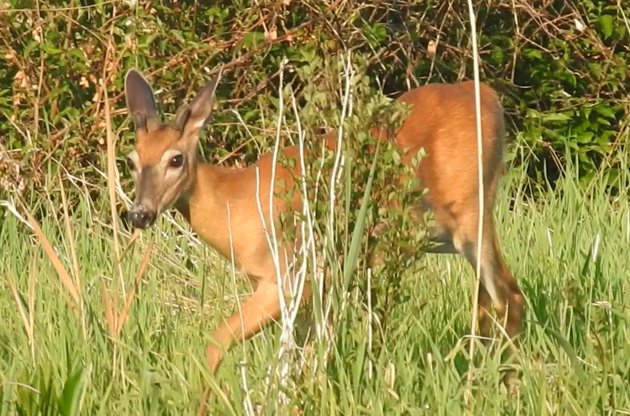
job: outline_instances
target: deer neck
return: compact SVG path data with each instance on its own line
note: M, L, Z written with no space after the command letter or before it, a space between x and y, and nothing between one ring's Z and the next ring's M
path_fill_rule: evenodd
M231 229L230 220L240 216L239 210L240 201L238 181L245 174L245 169L223 167L206 163L199 163L196 167L189 189L180 198L174 207L178 210L190 224L194 232L198 234L200 238L213 247L226 257L230 258L230 251Z
M203 162L198 162L191 169L190 177L186 182L186 189L177 201L174 206L191 225L191 215L203 207L208 208L217 200L214 196L217 189L220 189L221 181L221 171L223 168Z

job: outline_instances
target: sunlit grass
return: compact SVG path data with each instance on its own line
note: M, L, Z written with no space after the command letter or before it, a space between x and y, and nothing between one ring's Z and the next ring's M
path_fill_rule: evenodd
M474 270L457 256L428 255L402 277L402 299L389 313L385 330L370 312L365 296L352 292L343 317L336 317L331 356L325 367L311 365L324 347L313 341L301 350L303 369L291 376L286 402L279 401L277 386L273 383L279 328L271 328L232 350L215 378L205 370L205 348L213 329L250 289L244 277L233 276L228 264L164 218L154 229L144 233L122 261L125 290L117 279L107 215L81 198L70 218L85 309L83 319L33 232L8 212L3 212L0 239L2 249L0 307L3 322L0 333L1 414L54 414L69 409L86 414L191 414L205 383L214 385L213 414L278 414L299 409L305 414L460 414L468 410L473 414L605 414L630 412L630 265L630 217L629 194L608 196L596 182L586 191L570 176L535 201L522 198L520 173L512 172L507 179L496 211L503 250L527 297L527 322L515 363L522 373L520 391L512 397L501 386L500 355L480 347L472 364L465 359ZM150 241L154 244L150 261L119 337L110 333L103 294L106 289L121 310ZM71 271L72 255L64 219L44 214L37 218L64 266ZM30 201L31 209L40 213L59 213L52 196L50 200ZM463 394L466 372L473 371L473 400L467 407ZM373 275L372 280L388 277Z

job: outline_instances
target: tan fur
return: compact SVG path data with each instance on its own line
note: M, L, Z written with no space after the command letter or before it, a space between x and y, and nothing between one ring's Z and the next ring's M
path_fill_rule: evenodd
M243 304L240 310L219 325L208 348L208 361L211 371L215 371L230 346L258 332L265 324L279 317L279 291L276 285L276 272L257 202L260 198L265 223L270 226L269 200L272 164L272 154L265 154L254 164L245 168L229 168L197 162L195 156L199 127L209 111L201 111L198 99L191 105L190 128L152 127L148 122L146 129L137 129L138 175L142 175L144 166L159 166L163 153L174 148L191 158L178 179L176 206L203 240L227 258L233 253L235 262L239 269L249 276L256 289L252 297ZM411 105L411 112L394 139L400 148L414 154L423 147L427 154L419 166L417 175L428 189L425 205L433 210L438 225L434 236L444 244L441 251L462 253L474 266L476 264L478 215L477 154L473 82L457 84L434 84L411 90L398 98ZM506 319L506 331L512 337L520 331L523 309L523 298L519 287L503 260L499 249L492 215L497 181L503 169L504 137L503 112L495 92L486 85L481 85L485 198L484 233L482 244L482 286L480 294L481 328L487 332L492 325L488 314L492 304ZM290 186L297 172L277 164L277 195ZM127 101L136 100L134 94L145 93L141 82L132 79L127 87ZM137 125L143 126L143 117L152 121L152 110L143 112L144 106L129 106L132 113L139 114ZM298 208L297 203L287 208L281 198L275 198L274 212ZM167 195L169 190L153 189L150 195ZM282 150L286 154L296 156L298 149L291 147ZM157 189L162 185L159 181L144 181ZM148 201L145 205L161 206L159 201ZM333 146L334 140L329 136L328 145ZM150 102L149 97L144 95L142 102Z

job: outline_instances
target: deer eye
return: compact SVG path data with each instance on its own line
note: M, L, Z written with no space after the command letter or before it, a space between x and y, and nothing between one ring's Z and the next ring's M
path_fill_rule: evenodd
M169 161L169 167L174 168L178 168L182 167L184 162L184 158L183 155L179 154L180 155L173 156Z

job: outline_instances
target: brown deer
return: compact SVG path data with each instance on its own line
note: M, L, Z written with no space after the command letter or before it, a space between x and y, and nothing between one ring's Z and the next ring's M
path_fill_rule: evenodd
M269 204L256 201L269 201L273 160L271 153L264 155L253 165L243 168L228 168L198 161L197 150L200 132L212 110L219 75L199 92L193 101L181 107L172 123L165 124L160 120L151 86L139 72L132 70L126 74L125 91L128 109L135 126L136 148L127 158L136 184L136 198L129 215L132 226L143 229L152 225L159 214L170 207L175 207L204 241L233 262L251 279L255 291L239 310L219 325L207 350L208 367L215 373L225 353L233 344L251 336L280 315L279 295L274 261L268 242L264 222L278 224L277 214L288 209L300 209L276 195L282 187L276 184L274 196L274 218L270 218ZM426 154L416 170L418 178L427 189L422 206L432 210L437 225L433 235L440 244L435 251L460 253L476 268L478 258L478 172L474 85L471 81L454 84L433 84L410 90L398 99L412 107L409 114L393 139L398 148L415 154L423 147ZM483 148L484 205L480 271L479 320L481 332L489 333L492 325L490 314L492 306L505 324L505 331L511 338L520 332L524 308L524 300L519 286L503 260L499 247L492 214L497 183L503 170L504 136L503 111L496 93L483 83L480 87ZM288 167L277 163L275 170L276 183L291 184L300 167ZM283 149L285 155L298 155L294 146Z

